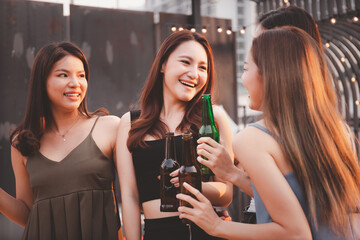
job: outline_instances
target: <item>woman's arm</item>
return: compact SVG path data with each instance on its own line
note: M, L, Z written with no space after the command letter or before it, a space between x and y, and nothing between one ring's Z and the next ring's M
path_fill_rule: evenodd
M211 235L228 239L311 239L311 233L309 225L300 204L291 188L271 155L267 150L269 142L275 141L271 137L264 134L260 134L253 128L247 128L237 135L234 142L235 155L241 153L240 162L252 180L270 216L274 222L256 225L221 221L214 213L208 200L200 193L197 190L187 186L197 198L199 202L187 195L179 194L178 198L190 202L195 208L191 208L179 207L181 213L180 218L185 217L193 221Z
M220 144L208 137L198 139L198 143L197 152L199 156L197 159L201 164L203 164L211 169L217 177L225 181L230 182L242 190L249 195L253 196L250 180L247 173L243 169L236 166L234 164L234 154L232 150L232 133L228 121L227 121L225 113L218 108L214 108L214 112L217 113L216 115L219 128L224 128L219 133L225 133L226 137L221 137L221 144ZM208 160L203 159L201 156L205 156ZM227 141L223 142L225 138ZM236 154L235 158L237 158Z
M2 189L0 189L0 212L14 222L23 227L25 226L29 215L30 210L33 204L33 197L28 174L25 167L25 159L17 149L11 146L11 157L13 170L15 175L16 187L16 198L15 198L8 194Z
M139 196L136 181L134 168L132 160L132 156L127 147L127 143L128 135L131 125L130 116L130 112L124 114L122 118L120 123L117 138L116 147L116 163L118 175L120 183L121 196L122 204L122 219L124 223L124 228L126 239L131 240L139 240L141 234L140 215Z
M197 160L202 164L210 168L219 179L230 182L241 189L243 191L250 196L253 196L252 188L249 176L242 168L235 166L226 148L209 137L199 138L198 142L199 144L197 150L198 156ZM203 159L201 156L205 156L208 160Z
M223 207L227 206L231 203L233 195L233 187L231 183L221 178L215 174L215 182L203 182L202 187L203 194L209 199L214 206L219 206ZM215 105L213 108L214 112L214 116L220 135L220 145L210 138L209 139L216 143L218 147L216 150L221 150L215 152L216 157L222 158L222 153L226 152L229 157L231 164L233 164L233 153L232 146L233 134L229 123L226 116L225 112ZM201 155L197 159L201 158Z

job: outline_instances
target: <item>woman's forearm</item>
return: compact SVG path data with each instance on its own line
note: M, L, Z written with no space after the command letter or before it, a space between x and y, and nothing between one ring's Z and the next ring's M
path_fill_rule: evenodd
M17 224L23 227L25 226L29 215L30 210L29 209L24 202L20 200L13 197L7 193L1 188L0 189L0 212L8 218Z
M130 203L130 202L126 203L124 203L128 201L121 201L123 202L122 207L122 220L124 224L124 230L126 237L127 240L137 240L141 239L141 213L138 204L134 203Z
M239 188L244 192L250 196L253 197L253 189L252 191L251 181L247 173L241 169L238 168L234 166L234 170L229 177L229 181L233 184Z
M212 205L220 207L225 207L229 205L231 203L233 195L233 189L231 184L230 183L218 182L203 182L202 185L202 191L205 196L209 199L212 204Z

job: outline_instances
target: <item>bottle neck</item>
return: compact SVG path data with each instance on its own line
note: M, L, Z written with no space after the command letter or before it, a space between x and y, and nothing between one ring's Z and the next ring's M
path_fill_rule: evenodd
M176 160L175 149L175 145L174 136L166 136L165 149L165 159L171 159Z
M195 153L193 143L193 139L191 138L189 139L183 139L183 165L187 166L191 166L194 165L195 155Z
M212 107L211 98L203 98L202 113L202 125L215 125L213 111Z

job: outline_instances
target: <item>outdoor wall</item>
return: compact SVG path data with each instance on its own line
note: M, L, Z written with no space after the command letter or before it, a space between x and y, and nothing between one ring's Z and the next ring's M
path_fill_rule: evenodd
M10 155L9 132L11 126L14 126L20 122L24 115L30 71L35 55L41 46L50 41L59 41L65 39L65 21L63 14L62 5L32 2L18 1L0 1L0 97L1 95L0 107L0 187L15 197L15 181L11 165ZM0 239L20 239L23 229L5 218L1 213L0 215Z
M153 17L153 13L98 8L77 6L72 5L70 9L71 14L70 21L70 35L71 41L81 47L88 59L90 67L90 79L88 93L88 104L91 110L101 107L105 107L109 110L111 114L120 116L136 105L144 83L153 60L155 53L154 44Z

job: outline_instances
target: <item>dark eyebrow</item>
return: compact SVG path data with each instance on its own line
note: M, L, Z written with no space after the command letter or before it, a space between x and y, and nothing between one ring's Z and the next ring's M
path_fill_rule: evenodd
M177 57L182 58L186 58L190 60L192 60L192 58L186 55L181 55Z
M56 69L55 72L64 72L69 73L69 71L65 69ZM78 71L77 73L85 73L85 70L80 70L82 71Z
M55 72L70 72L68 70L64 69L56 69Z

